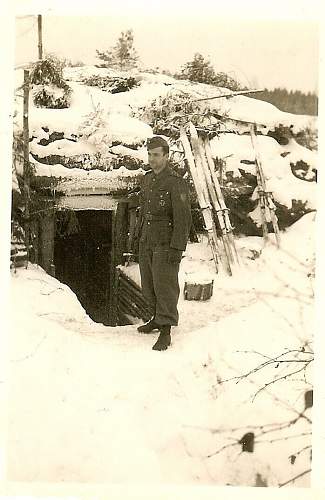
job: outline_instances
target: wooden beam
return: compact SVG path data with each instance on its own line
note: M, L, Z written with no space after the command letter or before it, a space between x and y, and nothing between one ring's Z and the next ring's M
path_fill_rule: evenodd
M111 239L112 243L111 246L110 261L109 284L108 289L109 295L109 299L107 300L108 314L108 320L110 326L117 326L117 299L118 277L118 270L116 267L116 208L111 211Z
M55 211L48 208L48 209L43 212L40 221L40 238L41 244L40 259L41 265L46 272L51 275L55 277L54 255L55 233Z
M37 18L38 16L38 56L39 60L42 60L43 58L43 52L42 33L42 15L38 15Z
M222 94L210 97L201 98L195 99L189 102L194 102L203 101L221 98L230 98L235 96L248 94L253 93L257 93L262 92L266 89L257 89L253 90L244 90L231 92L226 94Z
M119 202L117 206L116 212L115 225L115 259L116 265L124 264L124 260L123 255L127 250L127 243L128 221L128 208L127 203Z
M23 155L24 159L23 168L23 188L25 207L25 224L24 228L25 232L25 241L27 253L26 266L27 269L29 258L30 234L30 220L29 222L30 214L30 175L29 152L29 83L30 79L28 70L24 70L24 80L23 111Z

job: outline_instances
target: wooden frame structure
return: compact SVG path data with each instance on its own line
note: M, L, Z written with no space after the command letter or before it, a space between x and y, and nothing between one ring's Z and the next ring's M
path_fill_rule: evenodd
M40 198L41 207L39 216L30 229L34 236L34 256L33 261L42 267L46 272L54 277L56 276L54 248L55 250L56 226L56 221L57 213L67 210L79 211L90 210L109 211L111 219L111 237L112 245L108 254L110 261L107 279L109 286L106 293L106 306L108 311L109 323L110 326L116 326L120 320L118 312L119 308L119 300L117 292L119 285L119 278L122 272L116 267L124 264L126 259L125 256L129 249L129 215L132 209L127 198L104 195L100 201L95 194L93 202L91 196L83 196L83 201L79 205L78 196L64 197L59 197L55 200L52 198ZM145 310L144 300L141 296L143 304Z

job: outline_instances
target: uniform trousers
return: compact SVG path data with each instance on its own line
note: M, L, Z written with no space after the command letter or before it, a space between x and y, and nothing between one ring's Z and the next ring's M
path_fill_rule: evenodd
M174 326L178 325L178 314L177 305L180 291L178 279L179 263L169 263L168 259L169 245L157 244L153 244L146 242L140 242L139 255L139 262L142 290L144 296L153 310L155 322L159 325L167 325Z

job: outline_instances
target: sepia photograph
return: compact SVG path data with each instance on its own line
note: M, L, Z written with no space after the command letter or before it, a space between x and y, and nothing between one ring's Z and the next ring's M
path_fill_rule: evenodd
M7 296L9 323L7 371L1 378L0 391L7 393L5 481L16 483L143 485L217 487L308 488L312 487L315 332L317 184L319 137L318 120L320 31L317 16L307 15L307 3L300 1L295 14L282 16L220 13L216 4L176 2L115 5L112 11L38 10L14 13L13 54L9 80L13 82L10 98L10 160L8 164L10 191L8 250L5 266L10 284Z

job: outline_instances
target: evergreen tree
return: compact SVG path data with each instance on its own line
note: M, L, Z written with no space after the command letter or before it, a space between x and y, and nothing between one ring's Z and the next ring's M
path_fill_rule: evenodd
M43 107L55 109L69 108L71 100L72 90L66 82L63 74L64 62L54 55L52 54L47 54L45 58L39 61L35 64L31 73L30 80L33 87L33 98L34 104L38 107ZM55 86L57 90L53 90Z
M177 77L181 79L185 79L196 82L211 84L214 82L215 76L215 72L209 60L205 60L202 54L196 52L192 61L188 62L182 67L181 72Z
M124 70L128 70L136 67L138 59L139 59L136 51L134 47L134 38L133 31L130 29L122 32L116 43L112 48L108 50L103 52L96 50L97 56L102 62L99 66L104 67L117 69Z
M204 58L202 54L198 53L195 53L193 60L185 64L182 68L180 74L176 74L175 77L181 79L186 79L195 82L199 82L226 88L233 91L240 90L244 88L233 78L226 73L222 72L215 73L215 71L209 60Z

